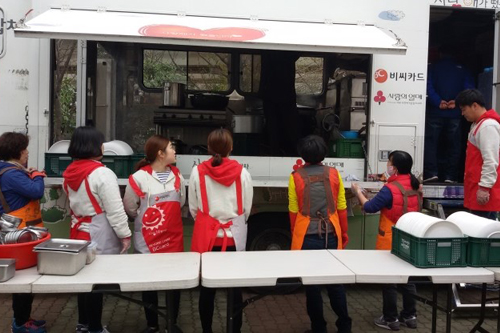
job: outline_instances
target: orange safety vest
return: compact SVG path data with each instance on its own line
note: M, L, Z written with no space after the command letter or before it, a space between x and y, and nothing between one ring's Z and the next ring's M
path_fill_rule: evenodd
M0 186L0 203L1 203L5 213L22 219L22 221L18 228L20 229L29 226L43 227L43 223L42 218L40 204L39 200L32 200L24 206L16 210L12 211L6 200ZM19 168L14 166L12 167L6 167L0 171L0 176L4 174L7 170L15 169L22 170Z
M319 175L308 175L306 169L303 167L292 173L294 179L299 207L293 232L291 250L300 250L303 244L304 238L307 232L311 219L310 205L311 197L310 184L317 182L323 182L325 187L328 212L328 221L332 224L335 231L338 243L337 249L342 249L342 234L337 209L336 211L339 185L338 171L334 168L324 166L324 173Z
M391 190L393 200L391 209L383 208L381 211L379 223L379 229L377 237L376 248L378 250L390 250L392 246L392 226L396 224L399 218L405 213L410 212L421 211L422 205L422 193L417 190L413 190L411 186L411 179L410 175L407 174L403 175L391 176L385 186Z

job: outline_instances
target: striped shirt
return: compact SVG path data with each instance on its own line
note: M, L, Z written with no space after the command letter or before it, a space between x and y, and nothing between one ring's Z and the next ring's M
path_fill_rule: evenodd
M166 183L169 176L171 172L170 168L169 170L168 170L164 172L156 172L155 170L155 173L157 177L163 185L164 184Z

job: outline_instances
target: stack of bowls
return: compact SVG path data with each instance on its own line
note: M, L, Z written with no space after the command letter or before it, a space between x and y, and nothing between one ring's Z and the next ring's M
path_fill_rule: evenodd
M456 212L449 216L446 220L455 224L461 229L463 233L469 236L477 238L500 238L500 222L477 216L473 214L466 212L460 211L462 212Z
M403 215L398 221L396 225L396 228L416 237L423 238L458 238L463 237L463 233L458 226L451 222L417 212L411 212Z

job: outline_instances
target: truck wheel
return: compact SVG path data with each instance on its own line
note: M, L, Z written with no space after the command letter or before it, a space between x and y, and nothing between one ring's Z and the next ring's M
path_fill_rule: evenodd
M273 228L271 229L266 229L264 230L256 236L254 238L251 243L249 250L252 251L260 251L283 250L290 250L291 244L290 234L282 229Z

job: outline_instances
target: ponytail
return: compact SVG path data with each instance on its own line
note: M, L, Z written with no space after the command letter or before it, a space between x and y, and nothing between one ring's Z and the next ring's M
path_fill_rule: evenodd
M136 164L134 172L138 171L139 170L143 167L148 165L151 163L145 158L144 158L141 160Z
M418 179L412 174L410 172L410 177L412 189L414 190L418 190L420 187L420 183Z
M213 155L212 164L211 162L212 167L214 167L218 166L222 164L222 156L219 154L215 154Z

